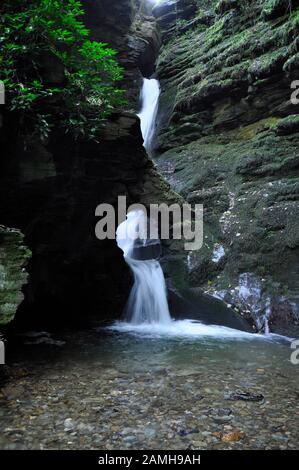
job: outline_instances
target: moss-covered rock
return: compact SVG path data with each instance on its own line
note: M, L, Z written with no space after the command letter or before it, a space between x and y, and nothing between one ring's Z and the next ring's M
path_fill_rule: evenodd
M285 118L280 120L277 124L275 128L276 133L279 135L288 135L299 132L299 114L295 114L297 115L292 115L288 116Z
M217 14L221 14L225 13L230 10L241 7L240 6L240 1L238 0L220 0L216 6L215 10Z
M283 317L289 322L296 322L299 309L299 284L297 275L299 254L298 232L299 206L298 180L299 158L299 145L298 110L291 102L291 83L298 71L298 40L299 28L297 0L291 2L271 1L233 1L225 0L217 1L198 2L198 9L194 17L209 15L212 21L203 28L198 25L183 34L178 31L175 37L169 40L167 24L163 23L164 41L158 63L158 72L162 89L158 119L158 133L156 153L158 167L173 186L190 202L204 204L204 247L197 253L192 253L188 265L188 282L193 286L199 286L250 312L259 328L266 313L276 327ZM257 283L261 283L260 298L256 303L237 301L239 289L254 289Z
M4 325L10 322L13 318L19 305L23 299L22 287L26 283L28 275L26 269L25 269L31 254L30 250L24 245L24 235L18 230L8 228L0 225L0 325Z

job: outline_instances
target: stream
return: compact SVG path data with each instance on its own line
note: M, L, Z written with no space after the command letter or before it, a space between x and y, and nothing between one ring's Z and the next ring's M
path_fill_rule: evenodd
M0 418L1 422L0 445L2 449L241 449L295 449L298 442L299 396L298 367L290 363L291 350L288 343L280 340L262 338L230 338L218 336L176 336L136 332L118 333L96 324L83 332L67 333L52 337L31 335L19 338L18 343L8 355L8 377L0 393Z

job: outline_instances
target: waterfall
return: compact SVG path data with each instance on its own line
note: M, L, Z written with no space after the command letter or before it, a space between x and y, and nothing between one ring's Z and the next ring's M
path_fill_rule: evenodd
M246 331L238 330L224 326L214 325L209 325L193 320L172 320L169 311L166 293L166 286L163 272L158 260L160 255L160 241L147 238L147 217L145 212L140 209L129 212L125 221L118 226L117 233L117 244L124 254L124 258L132 271L134 276L134 282L125 310L124 321L116 322L107 328L112 331L139 334L152 337L158 336L200 338L216 337L222 340L252 340L256 339L270 341L291 340L274 334L262 335L255 335Z
M120 224L117 230L117 244L122 250L126 261L133 273L134 277L134 283L130 293L125 312L125 317L127 321L135 325L148 324L155 324L166 325L171 323L171 319L168 306L165 281L163 272L158 259L160 255L160 241L147 238L147 218L145 213L141 210L131 211L127 216L127 220ZM139 117L141 122L141 129L144 140L144 146L148 153L150 153L155 130L155 122L157 114L160 91L159 82L155 79L148 79L144 78L141 95L142 107Z
M132 271L134 276L134 284L130 293L125 312L126 321L134 325L147 324L157 324L166 325L171 322L166 293L166 286L163 272L160 263L155 257L159 255L160 251L160 245L158 240L150 240L145 237L144 230L139 227L146 227L146 216L142 210L138 210L128 213L126 221L119 225L117 232L117 243L124 253L124 258ZM142 252L145 252L145 257L142 256Z
M195 320L172 320L169 312L166 287L164 276L159 260L161 249L160 242L157 238L153 240L148 237L148 222L146 214L141 208L128 213L126 220L119 225L116 235L117 244L124 253L124 257L134 276L134 281L125 310L125 321L116 323L108 328L114 331L127 332L136 332L150 334L197 337L213 336L221 338L234 339L243 339L264 338L271 339L276 335L256 336L250 333L218 325L207 325ZM153 79L144 79L142 91L142 109L139 115L141 122L141 127L146 150L150 153L155 130L155 126L160 90L158 81Z
M140 119L141 123L141 129L144 140L144 146L148 153L151 153L154 134L155 132L155 124L157 115L159 98L160 92L160 88L158 80L154 79L148 79L144 78L141 96L142 107L140 112L138 115Z

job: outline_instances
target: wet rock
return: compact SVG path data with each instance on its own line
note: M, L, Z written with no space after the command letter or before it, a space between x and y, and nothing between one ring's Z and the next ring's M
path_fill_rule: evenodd
M17 309L24 297L22 290L23 285L27 282L28 274L25 268L31 255L30 251L24 244L24 236L20 230L10 228L0 225L0 325L4 325L8 323L13 319Z
M26 338L36 338L45 337L49 337L51 336L49 332L45 331L28 331L30 332L26 332L19 335Z
M263 9L262 13L263 17L267 20L273 20L280 16L281 16L287 13L290 8L292 8L292 0L266 0Z
M235 432L224 434L221 436L221 440L224 442L236 442L241 440L245 438L245 433L241 431L235 431Z
M7 400L13 400L18 399L24 396L24 392L25 392L24 386L20 385L9 385L5 387L1 390L1 391L4 396Z
M152 428L146 428L145 427L144 432L145 437L151 439L156 437L157 433L156 429Z
M195 428L196 429L189 429L191 430L185 429L183 429L179 430L178 434L182 437L187 436L193 434L198 434L199 432L199 430Z
M226 12L236 8L239 8L240 5L238 0L220 0L217 4L215 10L217 14L222 14L226 13Z
M214 422L223 424L229 422L234 418L232 410L229 408L221 408L219 409L215 409L209 410L208 414L213 418Z
M236 401L241 400L239 401L256 402L263 402L265 397L261 394L257 394L252 392L246 391L238 391L234 392L230 392L224 395L226 400Z
M94 426L88 424L80 423L76 426L76 430L81 434L88 435L88 434L92 434L94 430Z
M130 444L131 444L137 441L137 437L132 435L128 435L130 436L125 436L123 439L124 442Z
M291 115L279 121L275 128L276 133L279 135L288 135L299 132L299 115Z
M76 427L76 425L72 418L66 418L64 422L64 431L66 432L70 432L74 431L74 430Z
M34 345L43 344L57 346L64 346L66 342L65 341L55 340L49 337L39 337L35 339L30 341L25 341L24 345L25 344L30 345Z

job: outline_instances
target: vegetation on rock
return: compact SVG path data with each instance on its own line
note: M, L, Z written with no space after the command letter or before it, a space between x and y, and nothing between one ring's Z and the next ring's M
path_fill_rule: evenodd
M29 0L25 2L18 0L4 2L1 7L2 13L0 25L0 55L1 67L0 78L5 84L8 111L16 112L20 120L23 134L28 136L34 134L46 140L52 127L58 125L77 137L82 136L96 139L98 130L104 119L108 117L114 108L123 105L123 91L115 85L123 78L123 72L116 59L116 51L105 43L89 40L89 31L81 20L84 13L80 0Z
M299 245L298 236L298 146L299 116L298 105L291 104L292 82L298 79L299 62L298 58L299 0L216 0L204 1L197 0L198 11L190 16L184 30L177 29L176 38L172 38L174 19L169 14L157 18L162 29L163 43L158 62L157 73L161 83L160 111L158 115L156 158L161 170L171 168L165 175L180 193L190 202L204 204L204 216L205 244L198 254L193 253L189 268L189 282L195 287L201 286L225 299L235 306L243 275L248 281L248 289L253 289L257 278L263 287L259 306L249 305L248 309L255 315L257 311L262 315L269 300L273 323L278 310L285 309L286 317L297 321L299 285L296 274ZM225 254L218 262L214 262L214 252L220 246ZM182 4L177 15L184 19Z

